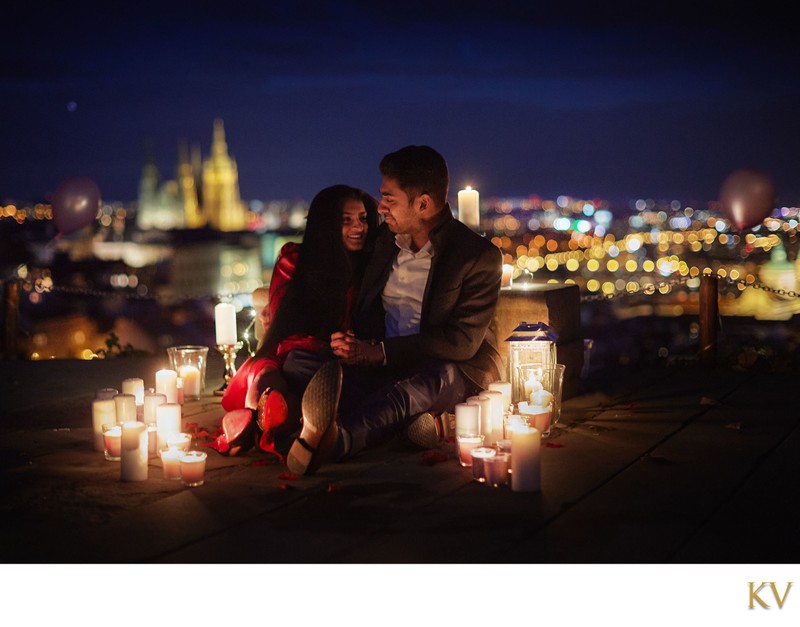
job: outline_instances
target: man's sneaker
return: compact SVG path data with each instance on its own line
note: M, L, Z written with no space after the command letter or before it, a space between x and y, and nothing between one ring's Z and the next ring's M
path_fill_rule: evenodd
M341 392L343 374L339 360L332 360L323 365L314 375L307 386L302 399L303 426L299 436L292 445L286 460L288 470L293 473L303 475L313 474L328 457L335 446L339 434L338 417L338 408Z
M428 412L425 412L416 417L407 427L407 437L413 443L423 448L430 449L440 448L444 441L444 427L441 418Z

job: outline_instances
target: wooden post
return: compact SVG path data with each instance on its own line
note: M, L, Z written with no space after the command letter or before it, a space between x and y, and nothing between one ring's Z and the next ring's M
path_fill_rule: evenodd
M3 307L3 318L4 328L2 344L0 347L0 354L6 357L10 357L14 358L18 357L18 345L17 340L19 308L19 282L15 280L10 280L2 283Z
M714 275L703 275L701 279L699 306L699 325L700 361L705 364L712 364L716 358L717 340L717 335L719 324L718 291L718 278Z

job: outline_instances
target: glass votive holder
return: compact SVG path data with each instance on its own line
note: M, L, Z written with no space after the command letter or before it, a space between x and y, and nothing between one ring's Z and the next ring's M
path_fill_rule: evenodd
M190 487L194 487L203 485L207 453L200 451L187 451L180 454L180 466L181 480L184 485Z
M166 348L168 355L171 369L182 379L184 400L198 400L205 388L207 359L208 359L208 346L174 346Z
M485 436L481 434L463 434L456 436L460 464L464 467L471 467L472 463L471 450L482 446Z
M160 455L162 463L163 477L164 479L173 480L181 480L181 456L185 451L181 451L174 447L168 447L160 450Z
M485 460L496 455L496 451L494 448L482 447L471 449L470 453L472 462L472 469L473 479L482 483L486 481L484 466Z
M528 421L524 416L517 414L509 414L504 416L503 425L503 439L507 439L510 440L511 434L515 427L520 426L528 426Z
M507 484L510 466L510 454L502 452L497 452L494 456L490 456L483 459L484 473L486 482L493 487L497 487Z
M121 425L115 424L103 424L102 427L105 459L109 461L120 461L121 457L121 441L122 429Z
M189 451L192 440L191 435L187 433L177 433L166 436L166 441L167 447L174 447L182 451Z

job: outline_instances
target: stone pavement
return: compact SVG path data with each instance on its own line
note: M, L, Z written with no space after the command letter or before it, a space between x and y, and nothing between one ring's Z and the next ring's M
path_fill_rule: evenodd
M141 377L148 388L166 359L130 357L88 362L68 360L0 362L0 485L2 489L0 551L3 563L68 564L123 563L316 563L345 564L498 563L513 564L800 563L796 531L800 526L800 436L795 373L746 372L688 362L680 366L617 368L592 372L578 395L566 401L560 424L542 448L542 490L538 493L517 493L476 483L454 459L426 466L422 451L396 441L347 463L327 465L314 477L294 479L282 476L285 470L257 452L229 459L209 451L205 485L192 489L162 478L160 460L150 460L148 481L132 483L119 482L119 466L92 449L90 404L96 388L119 387L125 377ZM218 398L210 395L184 406L184 420L213 431L223 414ZM217 355L209 361L210 390L219 385L222 365Z

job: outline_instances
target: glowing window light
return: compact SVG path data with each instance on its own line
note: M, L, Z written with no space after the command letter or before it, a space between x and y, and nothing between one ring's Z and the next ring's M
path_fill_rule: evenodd
M592 292L596 292L599 291L601 285L599 281L595 279L590 279L587 283L586 287L588 291Z

